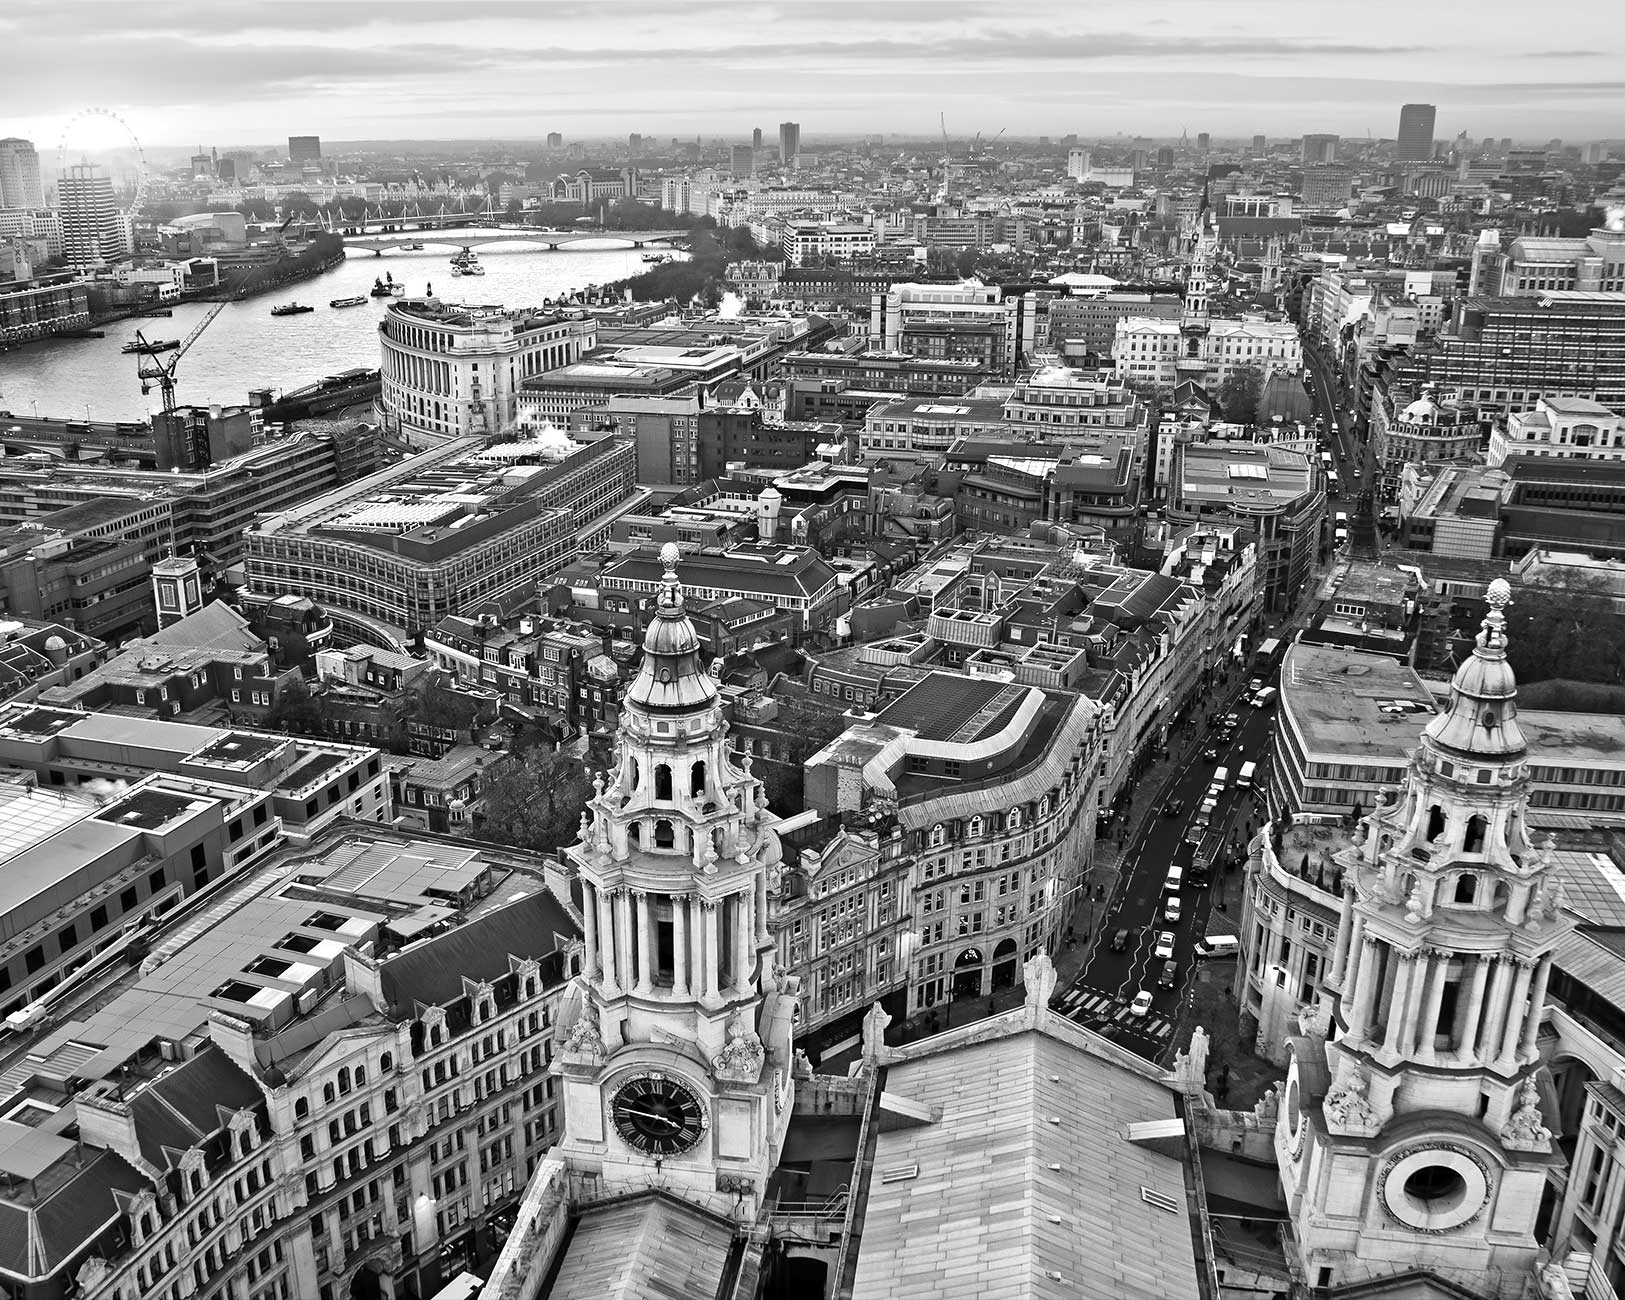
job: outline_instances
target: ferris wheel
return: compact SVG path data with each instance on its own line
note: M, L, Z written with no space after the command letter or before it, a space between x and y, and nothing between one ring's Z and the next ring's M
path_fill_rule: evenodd
M108 153L134 153L135 185L129 202L122 211L127 220L137 215L147 194L149 179L149 169L141 143L125 119L115 111L100 106L81 109L67 123L59 139L58 150L59 175L87 152Z

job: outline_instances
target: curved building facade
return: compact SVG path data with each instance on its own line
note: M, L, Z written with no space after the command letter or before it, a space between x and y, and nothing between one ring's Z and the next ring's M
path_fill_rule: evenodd
M596 322L585 315L458 305L429 298L394 301L379 326L381 386L379 409L385 427L402 435L441 440L460 436L500 434L516 423L518 387L526 378L573 363L596 344Z

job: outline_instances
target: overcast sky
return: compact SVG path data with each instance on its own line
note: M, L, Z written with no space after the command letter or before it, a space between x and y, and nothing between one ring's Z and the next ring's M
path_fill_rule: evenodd
M1623 131L1625 24L1614 0L1571 0L1552 10L1501 1L1371 0L1355 5L1296 0L1137 0L1109 5L1085 0L471 0L6 0L0 3L0 134L25 135L53 152L72 114L93 104L119 111L147 146L269 144L295 132L344 139L589 137L735 135L797 119L810 146L824 133L934 131L941 111L953 136L1013 134L1292 135L1316 131L1393 137L1402 101L1438 103L1438 136L1590 139Z

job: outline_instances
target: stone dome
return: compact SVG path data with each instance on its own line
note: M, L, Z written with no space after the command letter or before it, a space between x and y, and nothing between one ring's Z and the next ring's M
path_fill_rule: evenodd
M661 560L665 573L655 616L645 632L642 661L626 693L626 702L658 711L686 711L709 706L718 697L717 685L702 663L700 638L686 612L684 594L675 570L681 553L676 545L668 542L661 550Z
M1458 754L1502 758L1520 755L1528 748L1517 721L1515 674L1507 661L1504 608L1511 602L1511 588L1504 578L1492 582L1486 597L1491 608L1478 635L1473 653L1458 669L1451 683L1449 707L1427 726L1424 737Z
M1430 395L1425 395L1407 405L1401 416L1402 420L1408 423L1431 424L1437 422L1440 415L1440 408Z

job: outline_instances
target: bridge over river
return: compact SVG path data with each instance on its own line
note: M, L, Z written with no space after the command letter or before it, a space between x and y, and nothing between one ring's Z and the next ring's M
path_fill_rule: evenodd
M614 246L637 249L659 245L669 245L688 236L687 230L644 231L560 230L516 227L495 233L467 233L455 231L407 230L371 236L344 236L345 247L353 249L369 249L377 253L419 244L426 248L432 245L453 249L478 247L493 244L527 244L536 246L535 251L552 251L575 244L589 243L599 247ZM517 247L513 251L526 251Z

